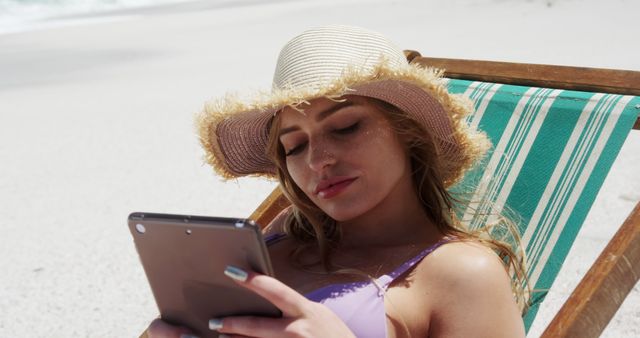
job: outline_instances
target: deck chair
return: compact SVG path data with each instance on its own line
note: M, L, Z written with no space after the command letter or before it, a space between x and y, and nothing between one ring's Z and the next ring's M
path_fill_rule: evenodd
M526 253L530 284L534 290L549 290L610 168L631 128L640 129L640 72L481 61L427 58L414 51L404 51L410 62L444 69L450 92L464 94L474 102L475 111L467 121L486 132L495 145L484 164L476 167L465 176L464 183L475 185L474 197L484 196L496 209L507 205L521 216L521 234ZM640 202L625 222L544 332L542 337L598 337L604 329L640 276ZM267 224L289 204L277 187L250 216L260 224ZM524 319L527 332L546 293L533 293L531 307ZM474 228L487 220L469 211L463 216ZM473 210L488 211L486 205L473 205Z
M414 51L405 51L408 61L444 69L450 91L470 96L476 107L468 122L487 132L494 145L487 161L467 174L463 182L477 184L474 194L487 196L495 207L509 206L522 217L520 229L528 259L530 283L535 290L549 290L611 166L631 128L640 130L640 72L482 61L427 58ZM632 212L544 332L541 337L598 337L640 277L640 202ZM290 204L277 187L249 217L264 226ZM546 293L533 294L533 305L523 320L528 331ZM486 220L468 211L463 217L473 226L481 224ZM474 209L483 210L486 206L475 204Z

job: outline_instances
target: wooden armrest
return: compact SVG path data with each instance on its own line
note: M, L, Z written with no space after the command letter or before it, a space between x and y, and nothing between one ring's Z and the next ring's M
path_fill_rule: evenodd
M445 77L477 81L493 82L518 85L606 93L640 96L640 72L636 71L581 67L502 62L457 59L422 57L419 52L411 50L404 50L405 56L410 63L417 63L421 65L443 69ZM633 129L640 130L640 115L634 124Z
M614 236L543 333L540 338L561 337L578 337L582 338L599 337L630 291L640 278L640 202L638 202L634 209Z
M258 207L251 215L249 218L253 220L260 226L263 228L267 226L280 212L290 205L290 203L284 195L279 187L276 187L270 194Z

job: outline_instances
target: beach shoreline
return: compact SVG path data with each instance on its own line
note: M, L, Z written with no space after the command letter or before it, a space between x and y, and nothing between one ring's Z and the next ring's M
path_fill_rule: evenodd
M309 27L333 23L357 25L383 32L403 48L417 50L426 56L640 70L635 19L640 4L624 1L536 1L508 2L496 0L422 1L308 0L216 7L203 1L121 11L116 14L73 17L77 24L0 35L0 156L7 165L0 166L0 230L3 234L0 257L0 314L0 336L66 336L111 337L137 336L158 313L126 225L126 216L133 211L229 216L247 216L275 186L274 182L252 178L223 183L204 163L192 120L205 101L231 91L243 93L259 88L268 89L279 48L295 33ZM612 168L559 275L540 310L529 337L537 337L640 198L640 132L632 131ZM637 284L601 337L640 337L640 290Z

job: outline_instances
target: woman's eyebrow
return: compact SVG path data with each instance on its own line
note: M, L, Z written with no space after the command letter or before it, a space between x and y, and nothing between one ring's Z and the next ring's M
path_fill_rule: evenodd
M281 129L278 136L279 137L283 136L283 135L300 129L299 127L294 125L294 126L289 127Z
M355 104L355 102L348 100L339 103L320 113L316 115L316 116L315 120L319 122L320 121L326 118L334 113L339 110L353 105Z
M315 120L318 122L326 118L339 110L357 104L352 101L345 101L337 104L323 111L316 115ZM279 137L284 136L282 135L301 129L295 125L293 126L281 129L279 133Z

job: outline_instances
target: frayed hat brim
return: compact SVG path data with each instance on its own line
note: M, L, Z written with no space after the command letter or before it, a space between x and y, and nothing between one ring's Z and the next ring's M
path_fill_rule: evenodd
M422 67L414 64L403 67L391 67L382 61L373 71L362 72L354 69L347 69L341 77L328 83L321 88L309 88L303 87L255 93L253 99L245 100L229 95L221 99L208 102L196 120L199 137L206 154L205 159L219 175L226 179L248 176L274 177L275 165L267 154L270 121L276 112L286 106L296 107L317 98L325 97L337 99L345 95L356 95L374 98L388 102L410 115L424 126L427 131L438 141L439 153L450 160L446 163L455 166L446 170L445 185L450 185L459 180L463 174L490 146L484 134L468 127L464 120L471 110L470 102L461 96L449 94L441 72L435 69Z

